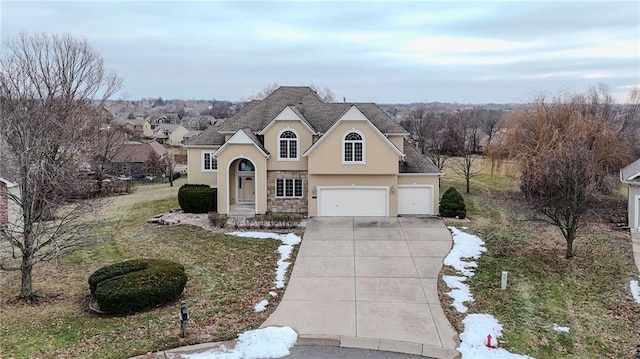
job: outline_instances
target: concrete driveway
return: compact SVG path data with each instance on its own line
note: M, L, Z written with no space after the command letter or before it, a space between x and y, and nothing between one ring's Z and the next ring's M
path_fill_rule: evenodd
M437 295L438 274L444 258L452 247L451 234L438 219L406 217L396 218L372 217L325 217L309 219L291 277L282 301L263 326L290 326L299 333L299 342L391 351L441 358L453 358L457 356L457 335L444 314Z

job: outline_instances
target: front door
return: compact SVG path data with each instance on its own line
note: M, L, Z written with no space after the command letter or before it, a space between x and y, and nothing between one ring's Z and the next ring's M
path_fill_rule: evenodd
M239 202L254 202L255 194L255 187L254 180L255 182L254 176L242 176L242 175L238 177L238 198Z

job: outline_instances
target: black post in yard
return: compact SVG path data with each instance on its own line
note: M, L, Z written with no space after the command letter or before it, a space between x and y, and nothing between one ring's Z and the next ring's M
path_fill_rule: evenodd
M180 337L185 339L186 335L186 326L189 320L188 314L186 306L186 302L183 298L180 303L181 303L180 312L180 320L181 324L180 331Z

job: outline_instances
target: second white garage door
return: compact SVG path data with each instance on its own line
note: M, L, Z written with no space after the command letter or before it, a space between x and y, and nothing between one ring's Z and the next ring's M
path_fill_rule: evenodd
M387 187L318 187L318 216L388 216L388 194Z
M429 215L433 214L432 207L433 209L433 191L431 187L415 187L398 187L398 214Z

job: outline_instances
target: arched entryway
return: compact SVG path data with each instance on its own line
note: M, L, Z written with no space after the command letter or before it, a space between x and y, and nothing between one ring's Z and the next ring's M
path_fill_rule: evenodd
M229 175L229 190L230 194L229 201L229 214L255 214L256 206L255 207L257 188L255 174L255 164L249 159L244 157L233 160L230 164L228 173Z

